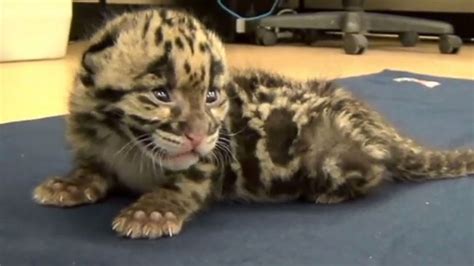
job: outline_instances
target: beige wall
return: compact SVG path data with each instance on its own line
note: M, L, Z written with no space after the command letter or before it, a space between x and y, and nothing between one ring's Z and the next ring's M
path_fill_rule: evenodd
M455 12L474 13L474 0L366 0L366 10L382 10L405 11L422 11L445 12ZM305 6L309 8L326 8L335 9L341 7L341 0L305 0ZM177 0L107 0L108 3L123 4L171 4ZM283 6L287 6L293 8L297 6L299 0L283 0ZM100 1L96 0L73 0L73 2L87 2L91 3ZM216 0L208 0L212 2ZM191 2L192 0L186 0Z

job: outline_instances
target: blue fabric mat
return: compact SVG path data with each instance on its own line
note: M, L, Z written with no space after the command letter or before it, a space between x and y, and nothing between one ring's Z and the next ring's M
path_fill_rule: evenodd
M255 265L289 266L294 265L398 265L463 266L474 265L474 185L473 178L417 184L388 184L369 197L353 202L330 206L320 206L299 203L246 205L227 203L219 204L199 216L185 228L181 235L173 238L153 241L119 239L111 230L110 223L119 210L133 200L132 198L113 198L101 204L70 209L60 209L41 207L32 202L30 194L34 186L49 175L65 173L71 166L71 158L64 140L64 123L61 117L0 125L0 265L204 265L208 266ZM427 145L441 148L474 147L474 81L433 77L393 71L384 71L377 74L345 79L339 81L383 113L407 134ZM395 82L394 78L414 77L420 80L440 82L439 86L428 88L417 82Z

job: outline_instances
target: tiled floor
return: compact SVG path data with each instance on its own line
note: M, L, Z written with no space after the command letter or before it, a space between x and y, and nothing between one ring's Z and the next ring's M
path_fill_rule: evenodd
M444 76L474 79L474 45L465 45L459 55L445 55L439 54L436 42L426 41L414 48L403 48L397 42L389 40L376 40L371 42L371 46L363 56L353 56L344 54L339 46L340 42L328 42L310 47L299 45L280 45L273 47L263 47L248 45L227 45L228 57L231 65L238 68L247 67L263 68L279 72L300 79L312 77L327 78L337 78L378 72L384 69L392 69ZM74 72L77 67L81 51L85 48L85 43L73 43L69 47L67 56L62 59L25 62L4 63L0 64L0 123L38 118L67 113L66 106L67 96L73 80Z

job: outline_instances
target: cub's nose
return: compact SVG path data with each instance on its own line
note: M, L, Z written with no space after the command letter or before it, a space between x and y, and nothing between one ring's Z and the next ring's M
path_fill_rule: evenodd
M191 143L192 146L195 147L199 146L200 142L201 144L205 137L205 135L204 134L194 133L187 133L185 135Z

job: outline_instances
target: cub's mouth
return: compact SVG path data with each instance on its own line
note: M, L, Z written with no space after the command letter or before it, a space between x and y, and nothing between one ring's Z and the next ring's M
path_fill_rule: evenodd
M163 147L157 143L157 141L153 135L153 133L143 131L139 129L130 127L130 131L134 140L137 144L141 151L154 161L159 164L166 169L175 171L180 170L184 170L188 168L199 161L199 159L201 156L198 152L190 148L182 149L178 149L174 151L171 151Z

